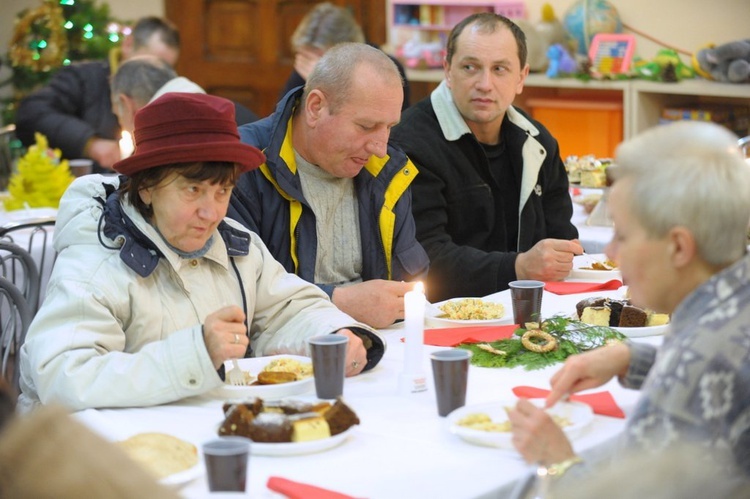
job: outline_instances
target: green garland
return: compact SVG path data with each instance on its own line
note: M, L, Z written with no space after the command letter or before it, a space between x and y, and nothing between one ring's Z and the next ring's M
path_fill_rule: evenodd
M505 352L505 355L489 352L479 347L475 344L462 344L457 347L473 352L471 364L481 367L523 367L527 370L538 370L562 362L571 355L576 354L602 346L611 341L624 341L627 337L616 330L606 327L589 325L579 321L560 316L556 316L543 321L541 326L542 330L552 335L558 342L557 348L547 353L537 353L527 350L522 344L520 339L527 330L522 328L515 330L513 338L500 340L488 343L494 349Z

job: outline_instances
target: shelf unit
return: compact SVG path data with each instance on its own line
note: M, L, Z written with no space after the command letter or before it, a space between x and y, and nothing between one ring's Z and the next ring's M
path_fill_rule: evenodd
M407 67L421 66L438 67L442 64L441 50L445 45L447 35L455 24L471 14L482 11L499 13L514 18L526 18L524 1L506 0L485 1L476 0L389 0L387 4L387 36L389 49L403 60ZM415 52L422 54L418 57L404 56L402 50L405 45L410 48L407 53Z
M614 102L622 105L622 122L623 139L627 139L649 128L659 124L663 107L694 107L704 105L726 105L750 107L750 85L714 82L702 79L685 80L677 83L661 83L642 80L582 81L572 78L551 79L542 74L529 74L522 93L513 104L528 110L528 102L533 99L559 99L595 102ZM421 70L407 69L407 80L422 85L423 95L414 95L414 101L422 97L437 86L444 76L443 70Z

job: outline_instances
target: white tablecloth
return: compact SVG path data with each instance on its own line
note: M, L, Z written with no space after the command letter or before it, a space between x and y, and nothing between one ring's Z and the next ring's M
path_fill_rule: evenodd
M428 355L438 347L424 346L423 366L428 382L428 391L416 394L400 395L397 386L398 376L402 369L404 351L401 328L397 326L382 332L389 343L384 359L372 371L346 380L344 398L360 416L361 423L343 444L327 451L303 456L285 457L251 456L248 492L254 498L279 497L265 488L269 476L279 476L328 488L357 497L390 499L423 497L459 499L463 498L500 497L512 490L515 482L530 470L515 451L480 447L466 443L448 431L445 419L438 417ZM107 437L116 440L137 432L158 431L170 433L198 444L216 436L222 417L221 406L224 400L205 395L154 408L88 410L77 413L75 417ZM471 366L469 374L467 405L502 400L513 401L512 387L519 385L529 385L547 388L549 378L559 367L529 372L520 369L491 369ZM589 450L613 438L624 426L624 419L596 416L592 424L573 442L577 451ZM542 311L547 316L557 313L571 314L576 302L586 295L559 296L545 292ZM630 413L638 396L637 392L621 388L615 380L603 387L611 391L625 412ZM181 489L183 496L193 498L210 496L205 478L201 476ZM509 293L505 291L497 295L509 304ZM638 341L660 342L660 338L647 338ZM620 291L595 294L623 295ZM314 390L304 397L314 397Z

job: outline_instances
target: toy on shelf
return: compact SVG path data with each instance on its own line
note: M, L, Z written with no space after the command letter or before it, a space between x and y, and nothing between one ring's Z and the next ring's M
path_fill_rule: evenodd
M676 82L694 77L695 73L689 66L683 63L676 51L672 49L660 49L652 61L637 59L633 61L633 72L635 76L640 78L654 81L669 82Z
M750 39L731 42L717 46L711 45L694 53L692 62L694 70L701 76L708 79L724 82L737 83L750 83Z
M578 69L578 65L576 61L568 52L563 45L558 43L550 46L547 50L547 55L549 63L546 73L546 77L553 78L574 75Z

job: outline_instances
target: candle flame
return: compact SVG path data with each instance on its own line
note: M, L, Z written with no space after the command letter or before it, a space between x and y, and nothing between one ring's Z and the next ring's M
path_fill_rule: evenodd
M133 139L131 133L127 131L123 131L119 142L119 146L122 160L128 157L132 154L134 150L134 146Z
M420 293L424 293L424 286L422 282L416 282L414 286L413 291Z

